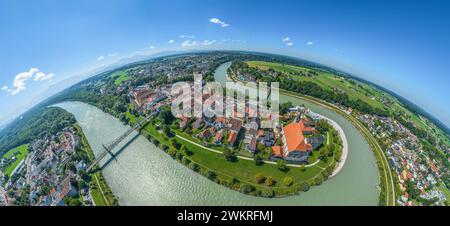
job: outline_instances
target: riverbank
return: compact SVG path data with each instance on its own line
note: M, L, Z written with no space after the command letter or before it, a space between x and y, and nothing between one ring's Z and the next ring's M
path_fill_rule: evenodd
M304 95L281 89L278 89L280 94L296 98L300 98L325 108L332 110L345 118L351 122L361 133L370 146L375 155L377 168L378 168L380 180L380 184L379 205L394 206L396 205L396 197L394 181L386 156L382 150L380 146L373 136L371 136L367 128L360 123L357 119L339 109L338 107L332 104L316 98L309 96ZM229 76L227 74L225 79L229 79L235 82L240 82L240 80L233 75ZM343 164L339 169L338 173L343 167Z
M313 97L302 95L288 91L280 89L280 93L282 93L285 95L304 99L318 105L323 107L334 111L342 116L351 122L362 134L370 146L377 160L376 162L379 173L380 179L380 195L379 204L383 204L389 206L395 206L396 204L395 188L394 181L388 162L387 158L378 143L365 126L360 123L357 119L346 113L342 111L336 106Z
M118 205L118 201L109 187L103 176L101 172L96 172L91 175L91 180L89 183L89 192L93 200L95 206L109 206ZM91 161L95 160L95 156L84 134L82 128L78 124L74 124L75 129L76 129L81 142L83 147L82 149L86 152L89 159Z
M221 185L248 195L267 197L284 197L308 191L313 186L320 185L329 178L335 167L335 163L333 157L329 157L328 163L324 166L313 164L309 167L303 167L299 165L291 166L285 171L280 170L275 162L267 161L267 164L256 164L254 160L244 156L238 157L234 160L227 160L221 151L203 146L197 142L189 135L172 128L173 135L167 135L154 125L159 123L152 122L147 124L141 132L147 139L157 145L164 151L177 161L194 171ZM263 176L263 181L258 183L258 175ZM288 184L284 182L286 178L290 178L292 182ZM182 146L176 147L174 140Z
M345 134L343 130L339 124L327 117L322 115L318 114L320 118L327 120L338 133L340 137L342 140L342 153L339 159L339 161L337 161L336 167L333 172L330 176L330 178L336 176L343 168L347 159L348 153L348 142ZM227 75L227 80L228 78L230 79L234 82L240 82L240 80L234 76L233 76L228 77ZM301 165L292 164L288 164L289 166L294 167L301 167ZM315 163L308 165L314 165L318 163L320 161L316 161ZM284 90L279 89L279 91L284 92Z
M347 159L348 153L348 143L347 138L341 126L334 121L329 118L322 115L320 115L321 118L327 120L331 125L338 133L342 141L342 152L340 157L333 172L330 176L330 178L331 178L337 175L344 167L345 163Z

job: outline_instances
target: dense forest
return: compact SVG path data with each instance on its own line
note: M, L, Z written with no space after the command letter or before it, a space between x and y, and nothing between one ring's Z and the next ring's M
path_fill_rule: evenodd
M45 137L60 131L64 128L75 123L75 118L69 113L59 108L53 107L47 107L45 108L33 109L22 116L22 118L17 119L0 133L0 155L17 146L28 143L36 139Z

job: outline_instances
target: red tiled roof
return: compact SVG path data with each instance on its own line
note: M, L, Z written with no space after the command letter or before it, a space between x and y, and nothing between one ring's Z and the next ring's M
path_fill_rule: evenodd
M220 122L225 124L229 121L224 117L218 117L214 120L217 122Z
M229 135L228 139L228 143L233 144L236 140L237 135L233 130Z
M307 144L303 135L303 132L308 131L310 131L310 129L304 129L310 127L305 127L302 120L300 122L296 123L292 123L284 127L284 135L286 139L286 144L283 144L288 147L287 148L289 152L294 151L300 151L304 152L313 150L311 144Z
M274 157L283 157L283 155L281 150L281 146L273 146L272 148L272 152Z
M220 141L223 137L223 130L220 130L217 134L216 132L215 139L216 141Z

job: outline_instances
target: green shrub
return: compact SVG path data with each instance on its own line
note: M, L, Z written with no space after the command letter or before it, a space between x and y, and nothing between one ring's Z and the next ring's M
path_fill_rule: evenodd
M251 185L247 184L241 184L239 190L243 193L247 194L253 192L255 189L255 187Z
M274 191L271 189L269 188L265 188L261 190L261 194L259 194L263 197L273 197L274 195Z
M261 184L265 182L266 178L265 176L260 173L259 173L255 175L255 179L256 183Z
M283 183L287 186L291 186L293 183L293 178L288 176L283 179Z
M265 185L267 186L271 186L275 185L276 181L272 178L274 177L268 176L265 181Z
M189 165L190 169L197 172L199 171L199 165L194 162L191 162Z

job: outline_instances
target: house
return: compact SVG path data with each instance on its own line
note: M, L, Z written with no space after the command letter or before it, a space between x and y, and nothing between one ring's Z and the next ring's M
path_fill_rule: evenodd
M231 131L230 133L227 141L230 145L230 146L234 146L236 142L237 138L237 133L235 131Z
M214 121L214 127L218 130L219 130L223 128L227 125L228 121L225 117L217 117Z
M187 124L189 121L189 119L188 118L183 116L182 114L180 118L181 120L179 123L179 125L180 129L184 129L187 125Z
M205 140L209 139L211 136L212 135L210 130L208 129L206 129L202 131L199 135L199 137Z
M257 148L257 139L258 138L254 137L250 140L250 143L246 145L246 150L252 153L255 153Z
M219 130L216 134L214 139L214 143L218 145L219 144L220 144L223 138L225 132L224 129Z
M203 120L200 118L199 118L192 124L192 128L195 129L200 129L204 124Z
M322 145L324 141L324 137L321 135L317 135L319 136L310 137L306 138L308 144L311 144L313 149L314 150L321 146Z
M283 145L282 149L285 160L295 162L303 162L307 161L308 154L313 150L312 144L308 143L307 139L305 139L304 134L313 133L314 129L305 126L302 119L300 122L295 122L283 127L282 132L282 137Z
M59 200L63 200L66 196L74 197L73 196L77 195L78 192L75 186L70 182L70 178L66 178L63 182L63 185L59 193Z
M272 157L271 155L272 160L283 159L283 154L282 147L280 146L272 146Z
M257 118L252 118L250 122L246 124L247 129L249 129L258 130L259 128L259 119Z
M262 135L260 139L262 143L263 144L268 147L271 146L273 146L275 142L275 136L273 132L271 131L264 131L263 137Z
M231 129L229 130L236 131L234 132L239 133L241 129L243 124L242 120L237 119L235 118L231 118L228 123L228 127Z
M142 106L147 103L149 99L155 95L155 93L147 89L137 89L139 90L135 90L131 93L134 100L137 106L141 107Z

